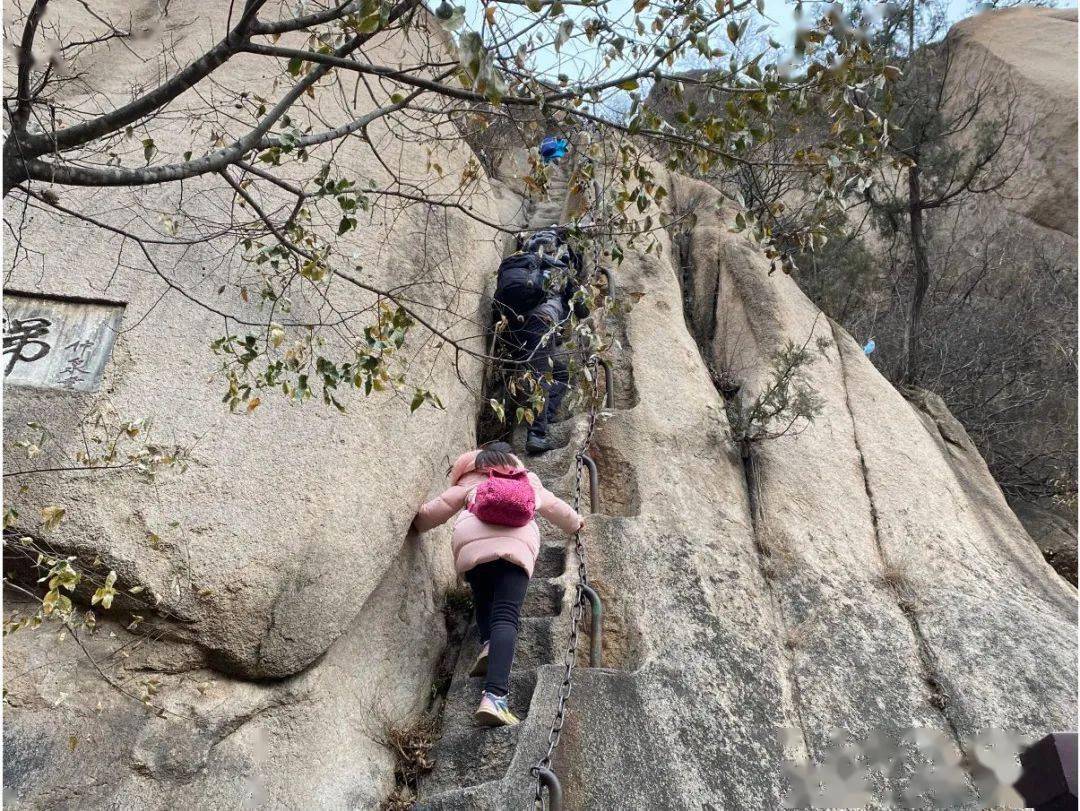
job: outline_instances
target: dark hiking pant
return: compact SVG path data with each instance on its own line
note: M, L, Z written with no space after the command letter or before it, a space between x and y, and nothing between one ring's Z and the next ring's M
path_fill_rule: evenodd
M514 655L521 608L530 579L528 573L518 565L502 559L498 559L478 565L463 575L472 589L478 630L481 641L490 644L485 690L498 695L506 695L509 691L510 673Z
M552 327L552 322L541 313L534 310L527 315L523 324L510 332L509 338L513 358L534 374L544 392L545 406L541 413L536 415L529 430L530 434L546 436L548 428L553 421L568 389L569 376L564 349L559 338L560 329ZM546 378L549 372L552 377L551 381Z

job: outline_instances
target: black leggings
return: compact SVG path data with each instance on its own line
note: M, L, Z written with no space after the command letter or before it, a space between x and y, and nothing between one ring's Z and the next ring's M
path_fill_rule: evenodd
M530 579L528 573L518 565L502 559L498 559L478 565L463 575L472 589L478 629L481 641L490 643L487 673L484 689L497 695L506 695L509 691L509 681L515 646L520 612Z

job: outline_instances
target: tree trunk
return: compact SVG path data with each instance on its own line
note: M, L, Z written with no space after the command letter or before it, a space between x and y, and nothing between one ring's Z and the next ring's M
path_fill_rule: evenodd
M919 167L917 163L908 170L908 209L915 280L904 338L904 366L903 381L910 386L916 384L919 376L919 346L921 327L921 314L925 296L929 286L930 270L927 254L922 204Z

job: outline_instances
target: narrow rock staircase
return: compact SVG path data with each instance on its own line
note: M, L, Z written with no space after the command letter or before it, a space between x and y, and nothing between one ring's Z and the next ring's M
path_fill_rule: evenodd
M480 647L473 623L460 650L443 711L440 738L431 751L436 766L420 783L416 808L431 811L517 810L532 807L536 783L529 770L547 752L550 728L558 703L564 672L563 664L576 590L578 561L572 539L538 516L542 542L539 557L522 611L516 652L511 675L509 707L523 721L515 727L489 728L477 726L473 717L485 679L468 675ZM589 416L580 413L550 427L553 450L525 462L554 494L572 503L576 485L577 455L588 433ZM563 223L567 203L569 172L565 165L550 167L547 197L529 204L527 224L532 231ZM620 375L632 382L632 373L616 358L615 405L632 406L637 398L621 384ZM589 512L589 483L584 472L579 510L584 514ZM524 428L519 428L514 444L519 454L524 444ZM624 326L609 319L607 323L621 336Z
M544 725L550 722L549 703L538 702L545 709L538 712L534 698L538 667L560 662L569 624L568 590L572 593L575 573L568 566L568 540L564 533L538 516L542 545L523 608L511 678L509 707L523 722L515 727L487 728L476 725L473 717L485 678L468 675L480 648L474 623L470 627L459 656L444 705L440 739L433 748L434 768L421 782L418 809L472 809L505 807L506 787L502 783L521 749L534 750L546 741ZM571 502L575 486L576 454L584 426L579 419L567 419L552 426L550 435L557 448L526 462L552 492ZM531 201L527 225L531 231L562 223L569 179L567 168L561 164L550 167L546 199ZM523 735L536 739L530 747L518 747ZM528 765L520 766L518 777L529 781ZM514 446L523 447L523 431L519 431Z
M473 624L461 649L444 707L441 737L432 750L435 766L422 782L418 807L426 809L472 809L505 807L495 799L505 791L500 784L517 755L522 736L536 738L539 728L550 722L550 712L535 708L550 706L534 700L538 667L559 662L568 629L569 609L565 596L572 590L573 572L568 570L567 538L563 532L539 518L542 546L523 608L510 684L510 708L523 722L515 727L486 728L477 725L473 717L485 678L468 676L480 647ZM573 498L576 448L571 441L577 425L568 419L552 427L552 437L568 444L527 463L554 493L564 498ZM521 766L524 778L528 779L528 766ZM487 801L478 800L483 795L489 796Z

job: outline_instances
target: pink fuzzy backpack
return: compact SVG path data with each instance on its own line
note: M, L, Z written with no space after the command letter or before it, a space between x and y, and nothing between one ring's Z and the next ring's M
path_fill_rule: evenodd
M535 512L535 495L526 470L522 469L507 473L492 470L488 471L488 479L475 488L473 499L468 508L475 516L486 523L512 527L523 527L533 519Z

